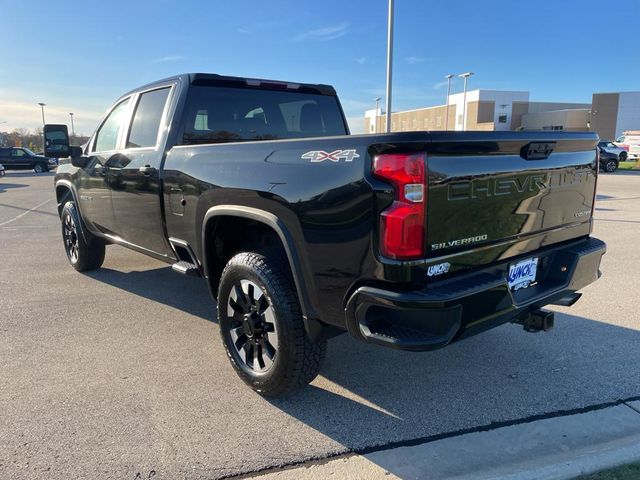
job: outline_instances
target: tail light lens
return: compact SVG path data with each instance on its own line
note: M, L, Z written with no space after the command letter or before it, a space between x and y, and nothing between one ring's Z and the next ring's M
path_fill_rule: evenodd
M426 164L424 154L386 154L375 157L373 163L373 176L393 185L395 194L393 204L381 213L380 226L380 247L382 255L393 259L404 260L416 259L423 257L425 252L426 208Z

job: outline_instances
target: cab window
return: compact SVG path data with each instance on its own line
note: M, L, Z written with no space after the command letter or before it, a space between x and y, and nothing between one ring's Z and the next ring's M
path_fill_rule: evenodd
M97 132L93 151L99 152L116 150L118 146L118 140L124 125L130 99L128 98L118 104L113 109Z
M140 95L133 117L132 123L126 145L126 148L133 148L154 147L156 146L159 129L166 102L170 91L169 87L147 92Z

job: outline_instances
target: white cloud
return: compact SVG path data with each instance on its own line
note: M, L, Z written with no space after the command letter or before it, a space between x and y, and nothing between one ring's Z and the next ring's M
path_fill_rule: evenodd
M434 84L433 88L437 90L438 90L446 86L447 86L448 82L447 80L443 80L445 81L438 82Z
M185 57L178 55L166 55L168 56L161 57L153 60L148 63L154 64L163 63L182 60Z
M347 34L351 25L349 22L342 22L342 23L308 31L300 34L293 38L294 41L304 41L308 40L317 41L330 41L341 37Z
M365 64L367 61L367 57L360 57L355 59L356 62L361 65Z
M237 28L237 33L244 35L247 35L251 33L249 30L239 27L241 28Z

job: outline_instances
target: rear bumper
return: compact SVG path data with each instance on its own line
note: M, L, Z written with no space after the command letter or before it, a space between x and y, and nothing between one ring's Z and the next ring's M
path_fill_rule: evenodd
M566 305L574 303L579 297L575 292L598 279L600 275L599 266L606 249L605 243L595 238L589 238L560 246L545 248L529 254L493 264L483 269L430 283L420 290L392 290L370 286L362 286L353 293L347 302L346 311L346 322L349 332L355 337L366 342L405 350L422 351L440 348L452 342L481 332L523 316L545 305L556 303ZM506 283L509 265L523 258L539 257L539 264L536 284L524 289L512 292Z

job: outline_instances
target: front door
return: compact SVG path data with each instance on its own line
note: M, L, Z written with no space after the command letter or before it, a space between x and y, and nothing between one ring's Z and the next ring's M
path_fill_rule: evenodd
M87 166L78 172L77 186L81 213L85 222L89 223L96 229L104 233L118 235L112 204L110 185L114 180L111 170L113 165L119 161L121 138L129 113L131 97L129 97L116 104L100 126L88 149L89 160Z
M6 164L5 167L15 169L28 169L32 168L32 161L30 156L21 148L12 148L11 153L11 157L9 161L8 166Z
M123 141L124 147L118 159L110 169L113 207L118 230L121 237L128 242L161 255L173 257L173 253L166 239L161 205L162 197L160 169L164 151L164 122L171 86L167 86L140 93L137 97L134 110L129 128Z

